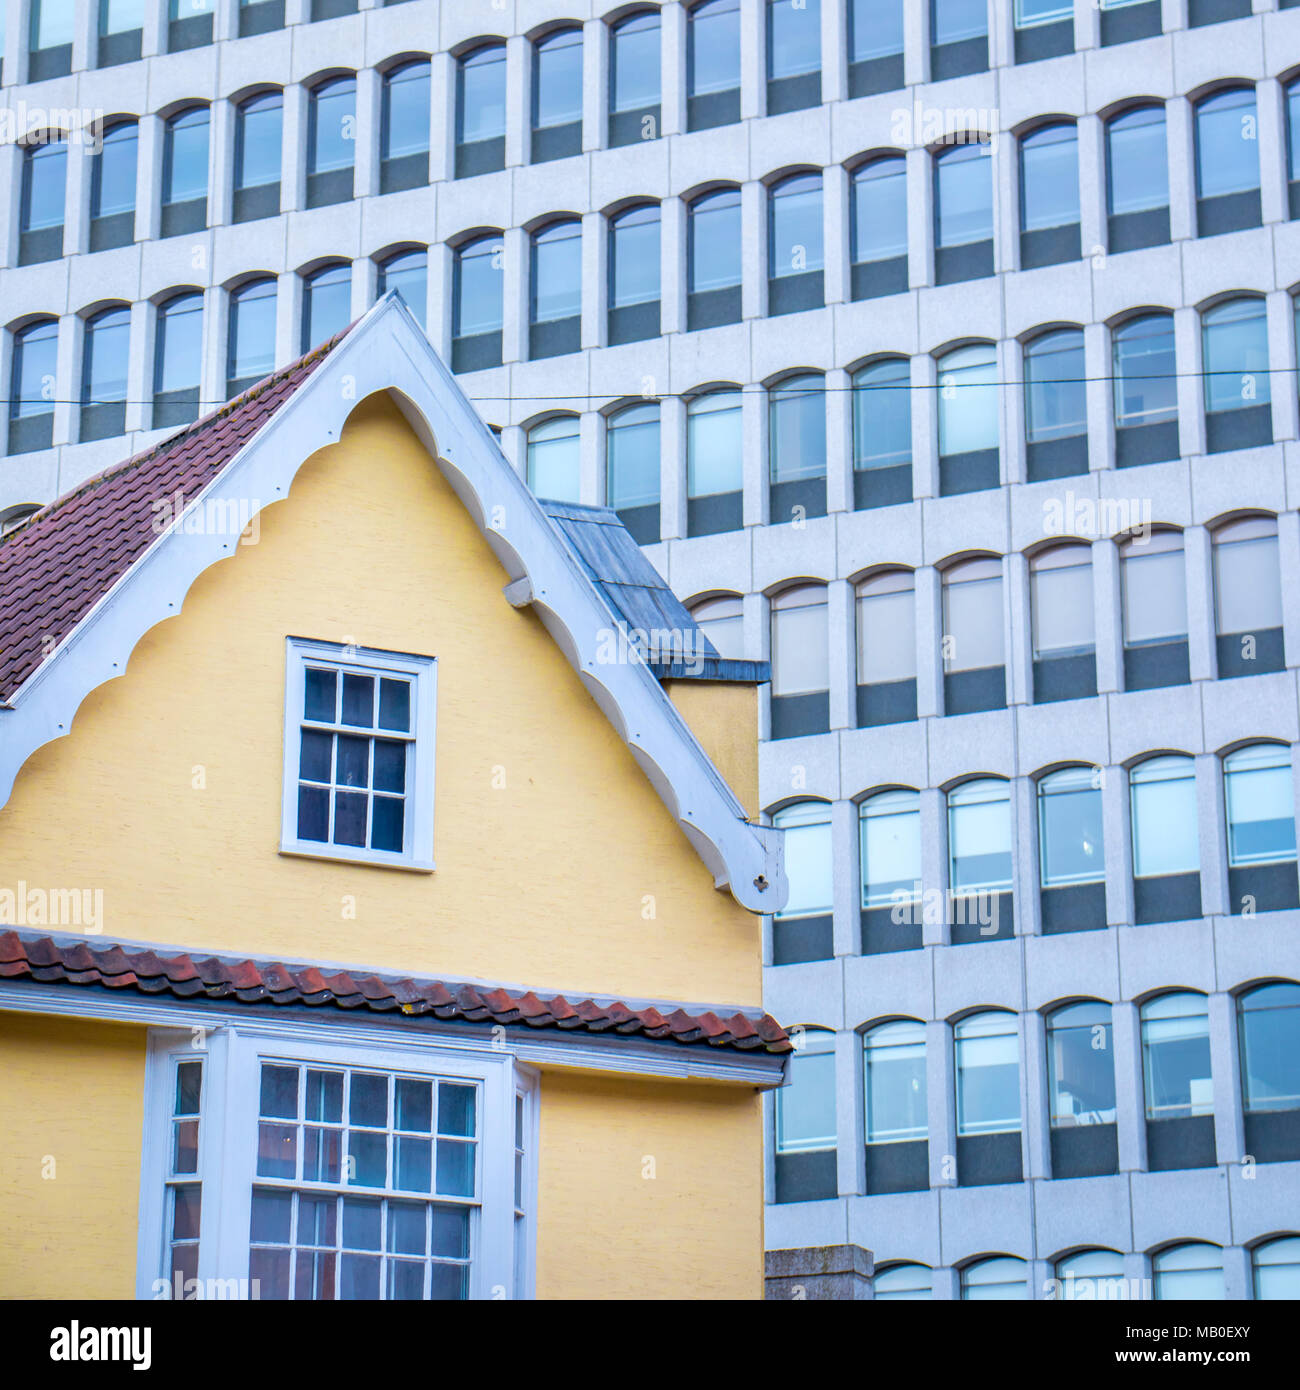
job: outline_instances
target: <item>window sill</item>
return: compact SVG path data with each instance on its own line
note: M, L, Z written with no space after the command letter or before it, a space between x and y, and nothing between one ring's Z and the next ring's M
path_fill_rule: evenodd
M310 847L297 843L279 845L279 852L282 856L340 863L356 866L394 869L427 874L434 872L436 865L431 859L408 859L380 852L354 847L345 852L344 847L316 846Z

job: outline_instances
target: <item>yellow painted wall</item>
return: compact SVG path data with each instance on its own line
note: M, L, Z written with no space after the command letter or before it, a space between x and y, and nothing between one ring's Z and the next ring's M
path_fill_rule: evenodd
M0 1013L0 1298L132 1298L135 1286L146 1029L39 1016Z
M665 687L678 710L737 797L750 819L757 821L760 814L756 749L758 740L757 687L749 684L679 680L665 681Z
M549 990L750 1005L760 1001L760 921L713 887L710 875L535 616L511 608L500 592L507 577L453 492L393 405L382 396L360 404L340 442L306 463L288 499L262 512L260 539L200 577L179 616L153 629L137 647L125 676L91 692L67 736L31 757L0 815L0 884L103 888L106 934L210 949L362 963L384 969L484 978ZM279 855L286 634L438 656L435 874L328 863ZM703 703L716 696L725 706L754 696L716 685L678 695L692 725L704 728ZM740 733L714 745L738 779L745 763ZM748 782L737 793L753 804L756 748L751 739Z
M762 1297L762 1182L761 1100L755 1092L734 1087L612 1078L593 1074L546 1072L541 1083L537 1287L538 1298L675 1299Z

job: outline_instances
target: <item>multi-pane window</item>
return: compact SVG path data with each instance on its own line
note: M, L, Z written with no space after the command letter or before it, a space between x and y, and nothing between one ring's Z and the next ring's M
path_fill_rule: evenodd
M1041 127L1020 140L1020 163L1021 267L1030 268L1078 258L1080 250L1077 133L1072 123L1060 123Z
M1169 193L1165 111L1162 106L1150 105L1128 110L1108 120L1106 127L1108 241L1111 252L1126 251L1169 241Z
M928 1266L912 1263L901 1263L877 1271L873 1279L873 1297L877 1300L916 1301L933 1299L933 1270Z
M638 12L612 25L609 46L609 111L608 142L611 147L657 138L659 134L660 102L660 15L658 9L651 12Z
M692 536L739 529L742 519L743 451L742 392L734 389L719 389L693 397L687 404L687 462L688 534Z
M426 61L415 61L390 70L384 74L382 90L380 192L385 193L426 185L428 178L428 158L430 134L430 64Z
M182 1056L172 1064L164 1209L165 1236L167 1248L166 1280L178 1297L184 1296L189 1281L197 1279L203 1184L198 1180L203 1081L203 1061Z
M925 1029L923 1023L907 1019L878 1025L865 1034L863 1040L865 1097L866 1143L871 1144L906 1142L926 1139L928 1132L925 1046Z
M609 418L606 433L606 503L616 510L638 544L651 544L659 540L660 454L659 407L655 402L625 406Z
M1197 232L1203 236L1259 225L1261 218L1257 112L1254 89L1245 87L1220 91L1197 102L1195 112Z
M1175 344L1172 314L1154 313L1131 318L1112 330L1116 467L1132 466L1175 458L1178 452L1178 413Z
M990 275L993 271L993 205L990 149L987 144L974 141L952 146L937 155L934 162L935 268L937 284L950 283Z
M989 1010L969 1015L953 1025L957 1097L957 1134L961 1137L1018 1131L1020 1126L1019 1047L1016 1015L1000 1010Z
M452 319L453 345L452 367L458 372L499 365L502 359L502 336L504 317L503 240L498 234L490 234L459 246L455 252Z
M48 448L52 441L53 416L57 368L58 322L53 319L31 322L14 333L10 380L8 452L14 454Z
M947 793L948 819L949 884L952 895L999 894L1011 892L1012 883L1012 846L1009 783L1002 778L980 778L961 783Z
M233 397L270 373L274 368L276 304L276 281L269 277L245 283L233 291L230 298L227 359L227 398Z
M1030 617L1035 703L1090 696L1096 692L1095 639L1093 608L1093 584L1090 547L1082 544L1057 545L1034 554L1030 561Z
M1088 1000L1059 1008L1048 1016L1046 1029L1048 1064L1049 1116L1052 1129L1068 1129L1116 1123L1116 1098L1111 1013L1109 1004Z
M207 223L210 115L207 106L193 106L172 116L166 123L163 155L161 235L165 237L201 230Z
M1028 1264L1021 1258L1009 1256L996 1256L978 1261L964 1267L961 1272L961 1296L963 1300L980 1301L1024 1300L1028 1298Z
M1225 1297L1221 1247L1207 1243L1184 1243L1158 1252L1152 1256L1153 1296L1158 1301L1183 1300L1221 1300Z
M1214 530L1212 548L1219 677L1267 673L1284 669L1282 601L1276 518L1256 516L1239 519Z
M254 96L241 103L237 111L235 136L233 221L246 221L275 215L279 212L282 150L283 96L278 90Z
M371 1299L466 1299L479 1195L479 1089L475 1084L416 1075L266 1060L261 1063L256 1175L252 1196L249 1240L250 1278L260 1280L261 1297Z
M80 423L80 439L84 441L114 436L124 432L131 312L127 306L104 309L87 322L84 335Z
M155 340L153 428L175 427L198 419L202 369L204 296L200 293L181 293L164 302L158 309Z
M349 201L353 195L356 130L356 80L350 76L341 76L320 84L310 91L308 119L307 202L309 208Z
M851 222L852 295L854 299L864 299L905 290L908 286L908 244L906 162L902 157L885 157L862 165L852 174Z
M1083 331L1079 329L1065 328L1038 335L1024 347L1027 471L1030 482L1088 472L1086 389Z
M820 68L821 64L821 27L820 0L767 0L766 52L767 56L767 114L772 115L816 106L821 100Z
M583 41L580 27L551 31L533 44L532 130L531 161L536 163L579 153L582 145L583 83Z
M943 648L945 679L945 713L961 714L1005 706L1004 629L1001 562L994 558L974 558L944 570L942 584Z
M911 789L891 789L866 798L860 806L860 853L862 886L861 905L864 910L889 907L914 900L920 895L922 871L919 792Z
M705 0L687 12L687 128L692 131L710 128L740 120L740 0Z
M905 0L848 0L848 32L849 96L858 97L897 89L903 85L904 20Z
M1040 884L1045 889L1103 882L1105 874L1101 793L1096 770L1090 767L1069 767L1041 777L1038 787Z
M504 168L506 115L505 111L507 78L506 49L504 43L483 46L462 57L457 64L457 92L455 177L464 177Z
M660 210L656 204L643 204L623 211L610 219L608 245L608 342L616 344L656 337L659 331L660 267Z
M1137 690L1185 683L1189 680L1186 581L1182 533L1174 530L1161 530L1128 538L1120 547L1121 587L1125 682L1126 689Z
M1253 1293L1256 1300L1300 1300L1300 1236L1286 1236L1263 1242L1252 1250Z
M396 253L383 261L378 265L377 288L379 298L393 290L398 291L420 326L425 328L427 299L427 252L421 248Z
M1279 1126L1300 1110L1300 983L1278 982L1253 988L1237 999L1237 1014L1240 1045L1242 1094L1250 1151L1262 1159L1296 1158L1296 1152L1263 1152L1253 1139L1268 1140L1270 1125L1257 1123L1253 1117L1285 1114Z
M530 241L530 357L535 358L576 351L580 343L582 222L572 219L552 223L534 233Z
M936 366L938 382L937 400L941 495L996 488L999 478L999 398L996 348L991 344L973 344L953 350L938 359Z
M92 251L128 245L134 240L134 218L136 198L138 131L135 121L119 122L104 132L100 149L94 159L91 178L90 247Z
M64 140L48 138L23 147L22 186L20 197L20 230L19 263L25 265L57 259L63 255L63 233L67 164L67 146Z
M1202 344L1206 421L1207 451L1212 452L1272 443L1270 376L1265 302L1262 298L1246 297L1224 301L1202 312Z
M745 653L743 611L743 600L737 595L720 595L699 601L691 609L691 616L722 659L744 659Z
M822 180L820 173L802 173L787 177L771 187L768 194L768 244L769 314L779 314L820 306L823 302Z
M1141 1005L1141 1034L1146 1114L1147 1120L1168 1120L1212 1115L1213 1101L1208 1016L1205 995L1189 991L1162 994Z
M553 500L575 502L580 501L580 453L579 416L568 415L551 418L536 424L528 431L526 453L527 480L530 488L536 496Z
M772 825L782 830L790 892L785 906L775 914L777 921L822 916L831 913L833 902L833 885L831 807L825 802L805 801L789 805L772 814Z
M688 206L688 329L695 330L739 321L741 316L742 246L741 223L741 195L739 189L727 188L698 197Z
M323 267L304 279L303 298L301 351L306 352L327 340L346 327L350 319L351 293L351 266L346 263L336 263Z

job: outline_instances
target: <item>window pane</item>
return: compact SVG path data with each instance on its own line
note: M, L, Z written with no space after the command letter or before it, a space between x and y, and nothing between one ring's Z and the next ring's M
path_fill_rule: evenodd
M1256 1248L1253 1254L1255 1298L1261 1300L1300 1300L1300 1237L1292 1236L1270 1241Z
M921 863L919 794L908 789L877 794L863 802L860 814L860 850L862 870L862 908L889 906L896 902L917 897L920 891Z
M825 590L819 587L810 591L812 601L789 607L774 607L772 615L772 692L778 696L826 691L829 685L828 642Z
M1163 995L1142 1006L1141 1027L1147 1119L1183 1118L1213 1113L1210 1049L1205 996L1185 992Z
M1217 94L1201 101L1196 109L1197 196L1206 198L1253 190L1259 187L1257 124L1254 92L1250 89L1238 89Z
M1130 772L1132 834L1135 876L1144 877L1199 872L1196 794L1192 759L1180 757L1163 757L1146 760Z
M1092 768L1072 768L1044 777L1038 785L1041 884L1044 888L1104 881L1105 874L1101 792L1096 782L1097 773Z
M324 84L311 93L309 153L308 169L311 174L353 167L355 140L355 81L351 78L343 78Z
M824 803L798 803L775 813L772 818L773 825L784 831L787 876L790 884L790 894L786 905L776 916L786 918L797 918L829 913L832 909L833 886L830 811Z
M610 307L615 308L658 301L659 297L660 265L660 220L658 207L648 206L631 210L611 221L609 253L610 263Z
M1108 211L1112 216L1166 207L1168 203L1168 171L1164 110L1159 107L1143 107L1116 117L1107 124Z
M419 324L424 328L426 320L427 290L427 254L423 251L413 251L394 256L380 265L378 277L378 293L380 297L392 290L397 290Z
M118 125L104 135L101 153L96 159L92 181L91 218L105 217L132 211L135 206L138 138L135 123Z
M1023 28L1073 17L1073 5L1070 0L1016 0L1015 11L1015 19L1016 27Z
M159 308L156 356L155 392L168 392L199 387L201 379L202 353L203 296L197 294L178 297Z
M1280 983L1254 989L1238 1000L1241 1049L1243 1102L1247 1112L1254 1113L1300 1109L1300 984Z
M324 342L347 325L350 320L351 286L351 266L342 265L331 267L315 274L306 283L304 293L303 351Z
M1116 1108L1111 1013L1109 1005L1087 1002L1060 1008L1047 1019L1047 1037L1049 1076L1050 1122L1054 1128L1116 1123Z
M692 400L688 406L687 429L688 496L692 498L740 491L743 483L743 462L742 399L740 391L715 391Z
M986 33L987 19L987 6L983 0L931 0L931 44L942 45L982 36Z
M1057 124L1024 137L1021 142L1021 198L1022 230L1028 231L1076 224L1079 219L1077 145L1075 127Z
M1137 540L1127 542L1121 549L1124 643L1129 647L1182 639L1187 636L1187 612L1184 561L1180 534L1171 532L1154 532L1147 541Z
M769 78L777 79L820 70L820 0L768 0L768 30L767 57Z
M459 338L500 331L503 325L503 241L498 237L487 237L462 247L457 254L453 334Z
M810 1029L802 1034L799 1046L790 1058L788 1082L776 1090L776 1148L778 1153L794 1153L835 1148L836 1137L834 1036Z
M911 462L911 411L910 362L898 359L879 362L863 368L853 376L853 420L854 468L859 469L892 467Z
M954 1044L957 1075L957 1133L961 1136L1019 1130L1020 1125L1020 1106L1018 1076L1018 1041L1015 1015L1000 1013L981 1013L961 1020L954 1026Z
M62 225L64 217L66 178L66 145L62 142L52 142L28 149L24 159L24 182L22 216L22 230L27 231Z
M874 162L855 172L853 179L853 262L862 263L907 255L908 248L907 227L906 168L903 159L887 159Z
M1206 1244L1186 1244L1159 1253L1153 1257L1154 1297L1158 1300L1222 1300L1224 1296L1222 1253L1219 1247Z
M867 685L914 679L916 672L915 600L911 572L893 571L873 577L859 585L857 600L857 683Z
M937 157L935 168L936 244L944 248L987 240L993 236L991 171L988 146L976 143L955 147Z
M58 322L50 321L32 325L16 334L12 375L13 399L10 406L11 419L50 413L53 409L57 364Z
M1010 891L1012 866L1009 792L1007 783L997 779L983 779L963 784L948 794L949 868L949 886L954 894L979 892L998 893Z
M1242 408L1269 403L1270 385L1265 304L1259 299L1241 299L1227 302L1203 313L1203 350L1205 378L1205 407L1209 412Z
M1282 612L1276 523L1269 519L1227 526L1215 534L1213 550L1217 630L1221 635L1242 634L1282 627Z
M384 81L383 140L382 158L389 159L422 153L428 150L430 133L430 65L419 61L387 74Z
M824 385L821 377L808 375L789 379L769 391L769 444L771 480L777 482L824 476L826 469L826 409Z
M658 406L645 405L624 409L611 418L607 431L607 502L610 507L621 509L653 504L659 500L660 466Z
M549 35L535 44L533 115L534 129L568 124L582 119L582 30L572 29Z
M697 603L690 612L700 630L722 658L743 659L745 653L742 600L738 597L722 596Z
M532 243L531 283L532 287L532 322L539 323L563 319L578 315L581 310L581 223L566 222L553 225L535 234Z
M904 0L850 0L849 18L850 30L849 61L854 63L902 53L904 45L903 32Z
M1287 176L1290 181L1300 180L1300 83L1293 82L1286 88L1287 158Z
M774 187L769 193L769 276L777 278L823 269L822 190L820 174L797 175Z
M688 93L693 96L737 89L740 85L740 0L709 0L688 12Z
M995 350L991 346L977 345L952 351L938 361L938 385L939 447L942 457L974 451L997 448L999 443L997 370Z
M36 50L62 46L73 43L74 17L74 8L64 0L34 0L31 10L31 47Z
M578 501L580 489L579 423L577 417L563 417L544 422L533 427L528 436L527 455L528 484L536 496L561 501Z
M631 111L656 105L660 99L659 14L639 14L617 25L611 37L610 56L610 107L613 112Z
M1058 548L1036 557L1031 566L1031 620L1034 660L1086 653L1094 649L1093 588L1090 550L1082 545Z
M1026 387L1026 420L1027 442L1032 443L1086 435L1086 394L1083 333L1079 330L1069 329L1043 335L1025 347Z
M728 189L697 199L689 208L690 292L697 293L741 284L741 196L739 190Z
M100 0L99 15L99 33L104 36L131 31L143 27L144 0ZM47 6L51 5L51 0L45 0Z
M1291 862L1296 858L1296 845L1294 787L1289 749L1276 745L1258 745L1237 750L1224 759L1229 865L1235 867Z
M206 107L192 109L169 120L166 130L162 200L164 204L182 203L206 197L208 180L209 113Z
M88 324L85 338L82 404L92 404L125 401L126 395L130 324L130 311L125 308L104 313Z
M457 141L464 144L503 137L505 130L506 50L503 44L480 49L462 59L457 70L459 91Z
M985 669L1002 665L1004 655L1001 566L998 561L977 561L956 566L944 574L943 605L946 671L957 671Z
M876 1300L930 1300L933 1296L933 1272L930 1267L916 1264L905 1264L878 1271L873 1279L873 1295Z
M281 174L282 96L278 93L271 93L244 103L239 112L235 159L235 188L242 189L279 183Z
M1173 322L1171 316L1160 314L1135 319L1116 329L1113 339L1115 386L1115 424L1119 428L1166 422L1177 419L1177 392Z
M243 287L233 295L231 305L229 379L236 380L266 376L274 367L276 301L276 283L268 279Z
M864 1038L864 1060L866 1095L866 1143L874 1143L925 1140L928 1133L926 1101L925 1030L922 1024L910 1020L876 1027Z

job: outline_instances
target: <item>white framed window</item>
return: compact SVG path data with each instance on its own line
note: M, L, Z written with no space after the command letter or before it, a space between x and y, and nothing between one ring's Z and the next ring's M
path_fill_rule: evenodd
M536 1077L506 1053L472 1052L438 1041L359 1036L322 1041L319 1029L227 1026L208 1031L154 1030L148 1056L137 1294L143 1298L379 1299L424 1300L531 1297L536 1199Z
M433 805L436 695L436 658L370 650L290 637L287 642L285 736L281 852L423 870L433 870Z

